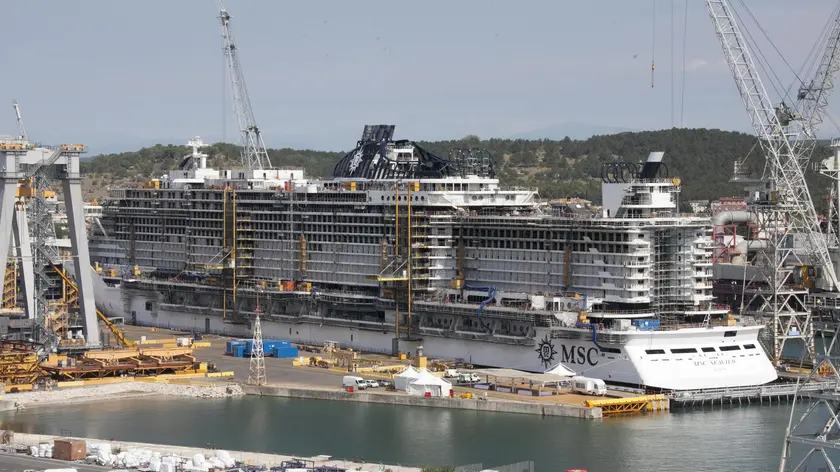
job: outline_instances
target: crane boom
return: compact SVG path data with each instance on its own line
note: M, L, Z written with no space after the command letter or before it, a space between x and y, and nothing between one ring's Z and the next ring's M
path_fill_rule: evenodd
M18 125L20 133L20 139L25 141L29 139L26 132L19 105L17 101L13 99L13 108L15 112L16 117L16 121Z
M824 120L829 98L834 88L835 77L840 67L840 2L838 2L833 16L820 63L813 78L808 84L804 84L799 88L797 96L798 104L798 118L800 122L800 130L794 143L793 148L803 167L807 166L816 145L815 131Z
M791 206L789 225L806 235L805 244L812 263L822 266L824 278L836 289L838 282L830 257L826 240L821 230L815 208L808 189L803 170L789 140L788 123L783 108L773 106L761 80L746 41L736 21L731 7L727 0L707 0L706 4L727 61L755 132L768 161L772 182L776 186L777 198L782 204Z
M232 94L234 113L239 127L242 165L251 170L267 168L271 168L271 163L261 134L256 122L238 56L236 47L230 25L231 17L220 0L219 0L220 20L223 42L223 47Z

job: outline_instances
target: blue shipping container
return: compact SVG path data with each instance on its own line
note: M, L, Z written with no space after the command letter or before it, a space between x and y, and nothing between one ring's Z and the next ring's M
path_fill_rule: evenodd
M236 357L244 357L246 348L246 345L242 344L244 345L238 345L234 347L233 355Z
M227 341L226 346L226 354L234 355L234 351L237 346L245 346L245 341L243 340L235 340L233 341Z
M293 358L298 357L298 348L289 346L283 346L275 348L274 356L280 358Z

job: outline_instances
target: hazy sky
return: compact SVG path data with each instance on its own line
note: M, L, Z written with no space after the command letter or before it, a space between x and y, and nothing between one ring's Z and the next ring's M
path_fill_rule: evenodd
M396 124L398 137L422 140L457 138L470 134L500 138L546 128L561 136L564 122L636 129L657 129L680 125L680 86L683 58L683 16L685 0L673 0L674 34L671 30L671 1L656 0L656 87L650 88L654 14L652 0L521 0L428 0L420 2L321 0L227 0L227 6L257 121L269 145L331 149L351 149L366 122ZM99 150L130 148L162 140L183 143L196 134L210 141L236 139L232 108L226 102L218 11L214 0L154 0L134 1L94 0L8 0L4 2L4 65L0 80L0 104L19 100L31 139L54 142L84 142ZM689 0L684 126L748 130L749 124L702 1ZM836 3L832 0L744 0L794 69L800 69ZM747 25L786 86L794 77L754 24ZM0 134L16 132L11 106L0 112ZM833 126L824 128L822 136L839 134ZM671 73L675 83L672 99Z

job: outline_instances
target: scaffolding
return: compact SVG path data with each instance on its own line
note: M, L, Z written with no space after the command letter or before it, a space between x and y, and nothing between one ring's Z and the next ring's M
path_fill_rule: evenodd
M18 298L18 261L14 260L7 260L2 299L2 310L19 310L17 296Z
M808 266L802 255L796 250L793 230L789 224L792 207L781 202L756 203L751 206L758 219L758 234L766 247L756 251L752 264L757 270L744 287L745 306L742 314L768 322L768 328L762 338L766 350L777 365L786 359L797 361L800 353L790 354L785 352L786 345L792 340L802 343L805 351L805 360L810 366L815 362L814 337L812 318L813 311L806 302L811 283L807 274Z

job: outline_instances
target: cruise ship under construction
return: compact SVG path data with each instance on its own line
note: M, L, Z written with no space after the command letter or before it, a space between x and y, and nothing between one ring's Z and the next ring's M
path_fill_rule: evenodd
M490 154L477 149L455 150L443 158L408 140L394 140L394 126L366 126L357 146L336 163L330 179L308 179L301 169L230 171L210 169L199 138L190 142L194 151L166 176L137 186L111 189L99 224L92 225L91 258L101 276L95 282L98 306L109 316L124 316L130 323L242 336L250 335L250 323L259 312L264 335L310 344L334 343L363 351L416 353L473 364L541 372L560 367L612 383L671 390L760 385L778 378L757 337L762 326L738 324L712 297L712 247L710 218L678 214L680 179L669 176L662 153L651 153L645 164L616 163L603 170L603 208L597 211L572 201L559 206L540 201L536 190L501 188Z

